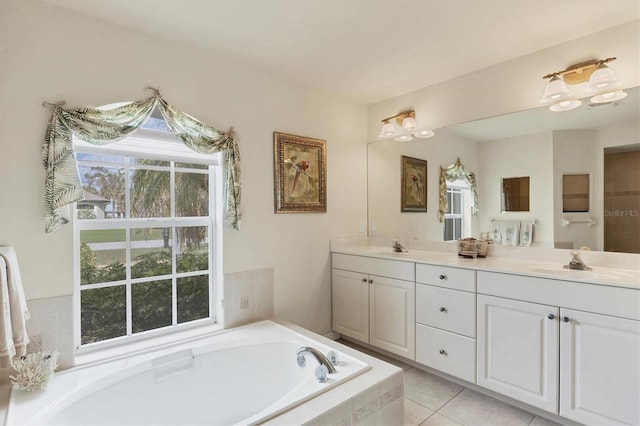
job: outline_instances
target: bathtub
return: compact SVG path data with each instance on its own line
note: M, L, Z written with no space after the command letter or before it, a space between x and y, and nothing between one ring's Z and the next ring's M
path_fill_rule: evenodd
M129 424L250 425L262 423L279 415L368 371L371 367L366 363L343 351L338 352L340 363L326 383L317 383L314 372L319 363L309 355L305 367L297 366L296 351L302 346L313 346L325 354L333 349L329 340L321 338L322 342L312 339L313 334L285 323L263 321L251 325L223 331L197 341L123 359L86 367L78 367L55 374L45 391L23 392L14 386L11 393L6 419L8 425L91 424Z

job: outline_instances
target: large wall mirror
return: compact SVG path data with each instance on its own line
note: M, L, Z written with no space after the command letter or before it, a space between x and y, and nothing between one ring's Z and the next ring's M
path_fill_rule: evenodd
M594 250L640 252L637 234L633 241L616 241L626 234L619 229L637 229L640 218L640 179L631 178L640 168L640 103L639 88L631 88L624 100L611 104L590 105L587 98L579 109L556 114L543 107L439 129L434 137L402 143L386 140L368 144L368 230L370 236L394 236L399 238L444 241L445 225L438 220L438 168L450 166L459 158L469 170L475 173L478 185L479 215L465 219L463 236L479 237L480 233L490 232L494 220L535 220L533 246L568 248L587 246ZM401 155L428 161L427 211L420 213L402 213L400 195ZM503 178L528 177L529 205L527 211L509 211L502 209ZM563 176L588 175L588 209L563 209ZM622 162L623 166L610 167L605 171L605 159ZM622 154L620 159L610 154ZM620 176L614 172L623 170Z

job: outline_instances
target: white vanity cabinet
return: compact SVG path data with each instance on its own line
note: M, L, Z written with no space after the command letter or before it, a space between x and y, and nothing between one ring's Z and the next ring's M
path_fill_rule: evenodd
M476 274L475 270L424 264L416 264L416 361L425 365L470 382L475 382L476 330Z
M332 256L332 318L334 331L412 360L415 360L415 263L335 253Z
M479 271L477 278L478 340L477 381L479 385L577 422L588 424L640 424L640 376L640 302L638 289L537 278L525 276Z

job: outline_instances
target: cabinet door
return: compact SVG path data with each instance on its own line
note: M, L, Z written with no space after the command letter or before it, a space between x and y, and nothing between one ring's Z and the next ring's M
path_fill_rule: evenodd
M631 320L584 312L562 309L560 327L561 340L560 355L560 415L584 424L613 425L627 424L632 425L640 425L640 322Z
M415 284L411 282L380 277L372 275L370 289L370 344L415 361Z
M558 375L558 308L549 306L484 295L477 295L478 308L477 335L477 384L539 408L557 414Z
M368 276L360 273L336 269L332 269L332 312L333 330L339 333L367 343L369 342L369 289Z

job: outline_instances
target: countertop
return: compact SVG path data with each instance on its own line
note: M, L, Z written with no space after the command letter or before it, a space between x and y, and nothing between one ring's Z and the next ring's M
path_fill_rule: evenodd
M545 261L514 259L501 257L471 258L463 258L455 253L415 250L410 250L405 253L398 253L387 247L369 246L337 249L332 250L333 253L339 253L427 264L456 267L490 272L505 273L568 281L581 282L602 285L631 288L640 290L640 269L623 269L603 267L590 265L586 262L593 270L587 271L564 269L563 265L569 261L560 258L556 264Z

